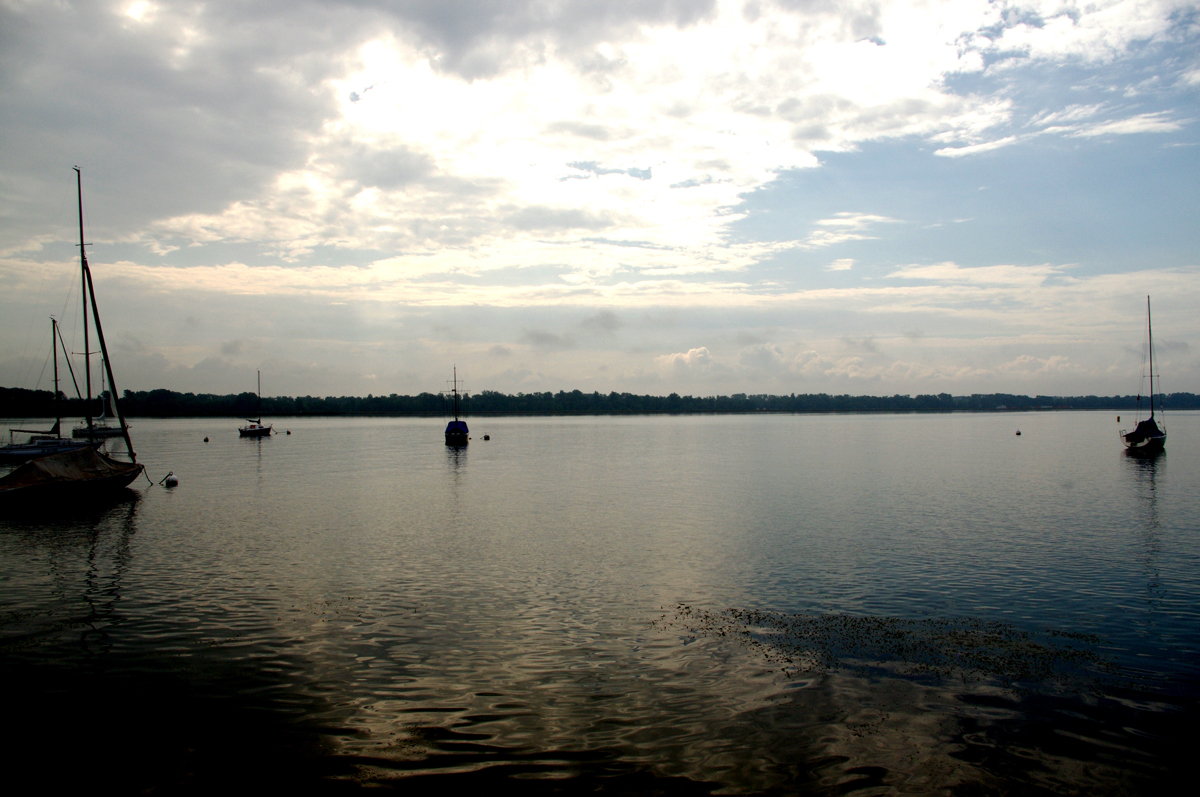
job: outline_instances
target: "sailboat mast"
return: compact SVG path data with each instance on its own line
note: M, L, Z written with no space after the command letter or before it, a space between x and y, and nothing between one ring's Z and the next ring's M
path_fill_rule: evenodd
M261 371L257 371L257 400L256 413L259 417L258 423L261 425Z
M1154 418L1154 376L1153 353L1152 328L1150 298L1148 294L1147 299L1148 336L1149 348L1150 384L1150 419Z
M55 428L58 429L61 423L61 406L59 396L59 375L57 357L57 323L55 318L51 315L52 327L52 346L54 358L54 383L55 387L54 402L56 417L56 421Z
M90 357L88 312L88 267L85 248L82 203L81 170L77 167L73 167L77 175L78 209L80 249L84 345L86 393L85 416L89 433L93 425L91 410Z
M78 167L74 167L77 174L77 181L79 193L79 203L81 262L84 284L85 363L89 367L85 379L87 383L87 422L90 438L94 439L92 434L93 424L90 403L91 398L90 381L90 357L88 353L87 320L88 316L88 300L90 296L91 309L101 350L103 366L107 374L109 387L113 394L113 403L131 461L136 463L136 454L132 446L127 424L116 396L117 388L106 346L94 291L94 285L84 250L83 232L81 174Z
M455 420L459 421L459 397L457 392L457 388L456 365L454 365L452 390L454 401L454 406Z

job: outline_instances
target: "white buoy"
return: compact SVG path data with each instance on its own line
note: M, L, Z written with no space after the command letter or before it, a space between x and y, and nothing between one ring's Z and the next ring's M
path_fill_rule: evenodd
M178 478L172 472L168 472L167 476L163 480L161 483L165 484L166 487L171 488L177 486L179 482Z

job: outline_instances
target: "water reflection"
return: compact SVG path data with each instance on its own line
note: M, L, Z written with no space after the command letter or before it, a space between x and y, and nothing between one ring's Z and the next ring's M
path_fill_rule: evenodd
M0 542L5 560L22 565L7 581L3 596L7 612L0 626L0 643L3 647L48 644L57 639L75 637L87 655L102 653L109 647L107 628L120 623L119 607L124 576L132 554L130 543L137 530L141 494L127 488L102 504L30 506L0 522Z
M1159 511L1159 477L1166 478L1166 467L1167 459L1163 451L1147 455L1127 456L1125 462L1127 472L1131 475L1137 502L1137 510L1134 514L1137 533L1141 541L1142 553L1142 567L1146 584L1146 599L1149 609L1158 609L1163 599L1159 561L1162 544L1162 524Z

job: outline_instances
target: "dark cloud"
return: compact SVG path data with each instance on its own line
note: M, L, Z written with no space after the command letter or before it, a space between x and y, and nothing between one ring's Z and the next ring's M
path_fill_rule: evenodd
M587 317L581 322L580 327L589 332L607 334L612 334L625 325L616 314L608 310L602 310L595 315Z
M354 141L342 141L328 150L326 157L330 162L338 164L343 179L350 179L362 186L393 189L419 181L433 174L433 162L426 156L412 151L402 146L386 149L377 149Z
M71 165L83 168L86 203L106 208L94 231L98 238L117 237L157 219L187 212L217 212L239 197L254 196L281 171L304 164L309 140L336 110L330 93L310 90L341 68L329 55L357 35L334 15L317 7L311 26L300 24L280 6L256 10L221 5L159 6L156 20L142 28L106 3L0 5L0 137L0 180L7 191L26 199L13 207L19 235L46 229L48 213L37 205L37 196L61 197L72 181ZM181 32L186 24L200 34L188 41Z
M488 354L497 357L506 357L511 356L512 350L507 346L501 344L497 344L488 348Z
M685 27L709 17L715 10L716 0L562 0L553 4L535 0L413 0L397 2L381 0L350 0L346 6L377 9L437 51L439 67L467 78L486 77L495 74L522 56L517 44L525 43L535 57L542 41L553 39L575 49L614 39L638 25L649 24Z
M547 349L566 349L575 347L575 343L569 336L556 334L542 330L528 329L523 331L522 340L536 348Z
M223 341L220 347L222 354L229 356L235 355L241 353L244 347L243 341L239 340Z

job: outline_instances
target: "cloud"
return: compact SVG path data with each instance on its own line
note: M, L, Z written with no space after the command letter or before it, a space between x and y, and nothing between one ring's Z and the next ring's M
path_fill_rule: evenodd
M802 249L819 249L851 241L868 240L876 237L868 234L868 230L874 225L884 223L897 223L896 219L872 214L845 212L839 212L828 218L818 220L815 225L818 229L814 230L797 245ZM845 260L840 260L836 263L845 263ZM844 270L831 267L831 270ZM854 261L850 261L851 267Z
M1171 112L1158 112L1141 114L1123 119L1117 119L1084 127L1071 133L1075 136L1090 137L1106 135L1125 135L1145 133L1156 133L1173 132L1181 129L1182 125L1180 121L1169 118Z
M607 310L603 310L593 315L588 317L583 320L580 325L583 329L589 332L611 335L625 325L614 312Z
M1026 377L1056 373L1078 373L1082 370L1078 365L1071 363L1069 357L1058 355L1042 358L1030 355L1020 355L1013 360L1000 364L997 370L1008 373L1014 373Z
M1035 266L998 265L994 266L964 267L952 262L928 265L910 265L898 267L886 276L891 279L926 280L949 284L999 285L1031 287L1042 285L1051 278L1063 273L1063 268L1046 264Z
M852 269L856 261L851 258L841 258L834 261L827 266L825 270L832 271L848 271Z
M704 370L712 366L713 359L707 347L690 348L687 352L674 353L656 357L655 362L662 368L670 370Z
M575 347L575 342L568 336L535 329L528 329L523 332L522 341L538 349L569 349Z
M943 157L961 157L991 151L1014 144L1018 140L1016 136L1008 136L993 141L958 147L948 147L937 149L934 154Z

